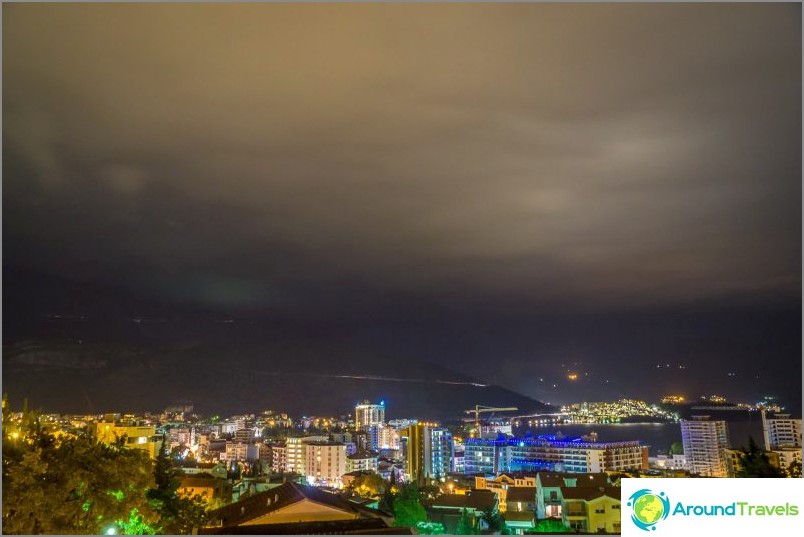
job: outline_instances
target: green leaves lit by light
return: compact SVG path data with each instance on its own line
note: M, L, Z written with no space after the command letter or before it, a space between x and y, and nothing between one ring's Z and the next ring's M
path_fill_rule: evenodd
M118 520L115 524L122 529L122 534L127 535L153 535L156 533L155 528L144 522L142 517L139 513L137 508L131 510L128 521Z
M82 505L82 509L84 512L88 512L91 506L90 502L84 502Z
M112 496L118 501L122 501L124 497L124 493L122 491L118 490L116 491L109 491L108 493Z
M420 522L416 524L416 529L420 535L445 535L446 531L444 525L440 523L434 522Z

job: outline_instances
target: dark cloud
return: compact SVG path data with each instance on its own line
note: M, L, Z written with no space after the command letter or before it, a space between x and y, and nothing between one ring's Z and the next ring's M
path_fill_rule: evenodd
M799 5L397 5L57 5L13 4L3 11L4 263L89 280L102 281L186 303L196 302L230 311L281 311L297 317L393 319L441 312L433 322L471 326L466 317L555 311L567 315L697 307L703 301L734 301L775 311L801 299L801 13ZM527 358L512 358L503 380L513 380ZM514 339L528 341L532 333L523 326ZM427 327L415 327L416 340L427 340ZM619 345L628 346L627 330L620 328ZM582 345L587 356L596 352L591 341Z

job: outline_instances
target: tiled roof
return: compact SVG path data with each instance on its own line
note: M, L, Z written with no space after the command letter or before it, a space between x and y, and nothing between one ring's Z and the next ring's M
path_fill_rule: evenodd
M604 473L593 473L587 474L571 473L542 472L538 473L540 483L544 487L569 487L568 483L574 483L575 486L606 486L610 485L608 475Z
M618 500L621 500L621 491L620 487L615 487L607 486L603 487L585 486L581 486L579 487L572 487L562 488L562 493L565 500L582 500L589 501L594 500L603 496Z
M477 510L483 510L487 508L495 508L497 500L496 495L493 491L473 489L464 494L450 494L442 495L434 500L423 502L433 507L471 508Z
M310 486L302 485L292 482L287 482L280 486L259 493L239 501L210 512L210 520L212 524L220 523L224 526L236 526L265 515L294 503L307 499L352 514L357 518L378 518L387 515L381 511L368 508L349 501L335 494L329 493Z
M510 487L507 492L506 497L506 501L529 502L535 502L536 491L535 487Z
M206 473L202 473L200 474L194 474L180 477L180 487L205 487L214 486L221 482L227 481L223 478L216 477Z
M309 535L313 534L332 535L356 534L379 535L412 535L410 528L398 527L389 527L382 519L355 519L357 520L304 522L298 523L264 524L241 526L233 526L199 529L199 535Z

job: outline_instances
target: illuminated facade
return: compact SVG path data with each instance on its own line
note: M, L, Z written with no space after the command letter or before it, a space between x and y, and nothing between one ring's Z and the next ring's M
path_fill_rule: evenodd
M307 465L306 444L313 442L325 442L329 439L325 436L310 436L301 438L288 438L286 443L285 458L285 467L287 472L294 472L304 476L308 476Z
M802 447L802 419L792 419L789 414L777 414L770 418L765 411L762 411L762 420L765 444L765 449L769 451L782 447Z
M346 446L342 443L323 441L311 441L302 444L306 461L305 468L309 484L337 486L341 483L341 477L346 471Z
M616 487L574 487L563 489L563 517L565 525L581 533L596 533L617 534L621 533L621 508L620 489Z
M139 449L145 451L151 459L155 459L161 447L162 439L162 435L157 435L155 427L151 426L140 426L116 423L112 417L107 417L105 421L96 423L96 437L98 441L107 445L114 445L120 438L124 438L125 446L129 448Z
M355 425L357 431L361 431L366 430L367 427L374 426L378 427L384 424L385 418L385 409L384 402L377 404L373 404L366 400L362 403L355 406Z
M648 447L643 445L638 441L608 443L604 442L585 442L580 439L564 440L559 441L547 436L535 438L511 438L502 440L468 439L465 443L465 472L470 474L479 473L490 475L514 471L555 471L575 473L594 473L606 471L618 471L648 468Z
M384 400L377 404L372 404L367 400L355 406L355 427L358 432L365 432L367 435L367 445L365 449L375 451L380 448L381 440L381 432L384 427L385 415L385 411Z
M694 416L692 420L681 420L682 443L689 470L693 473L706 477L727 477L727 464L725 451L728 446L728 432L726 422L721 420L710 420L708 416Z
M436 478L443 477L453 470L454 447L451 433L445 428L439 427L431 423L419 423L409 427L407 433L407 442L406 473L409 480L417 480L421 478Z

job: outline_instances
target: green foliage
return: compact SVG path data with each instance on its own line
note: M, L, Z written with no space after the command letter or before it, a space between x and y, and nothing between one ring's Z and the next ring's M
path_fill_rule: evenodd
M456 535L473 535L477 533L471 517L470 516L468 510L464 508L461 512L461 516L458 522L456 529Z
M419 522L416 526L416 531L421 535L443 535L447 533L443 524L435 522Z
M150 462L144 452L100 444L92 436L83 434L73 438L56 439L42 429L32 412L24 421L22 436L14 441L3 434L3 532L13 534L35 534L48 533L71 534L99 534L117 521L130 519L133 512L145 526L154 523L156 516L146 499L146 491L154 485Z
M669 452L672 456L674 454L678 454L680 455L684 453L683 448L683 444L680 442L673 442L670 447Z
M772 478L785 477L785 474L779 469L771 464L767 456L764 452L756 443L753 437L749 437L749 444L747 448L743 448L739 456L741 466L737 473L737 477Z
M152 535L156 533L155 528L151 525L145 522L143 518L139 513L137 509L134 509L130 512L128 520L120 520L116 521L116 526L122 530L122 534L127 535Z
M788 466L787 473L788 477L795 478L802 478L802 463L795 461Z
M482 512L481 519L487 526L490 532L496 534L507 534L507 528L504 517L494 508L485 508Z
M400 489L393 502L393 511L395 519L395 523L400 526L415 527L418 523L427 521L427 513L422 505L419 491L417 487L411 484Z
M360 475L355 478L350 485L350 489L356 494L362 497L371 498L379 498L384 496L388 483L381 477L374 473Z
M429 500L434 500L442 494L441 489L440 483L438 480L430 479L426 479L424 485L419 488L419 492L422 499Z
M154 481L156 486L147 492L147 496L155 510L159 515L159 525L163 533L174 534L188 534L205 523L207 519L207 509L206 502L199 496L192 497L180 496L177 492L180 482L171 463L170 457L164 440L154 463Z
M534 529L526 533L533 534L540 533L545 534L575 533L574 531L559 520L546 519L538 521Z

